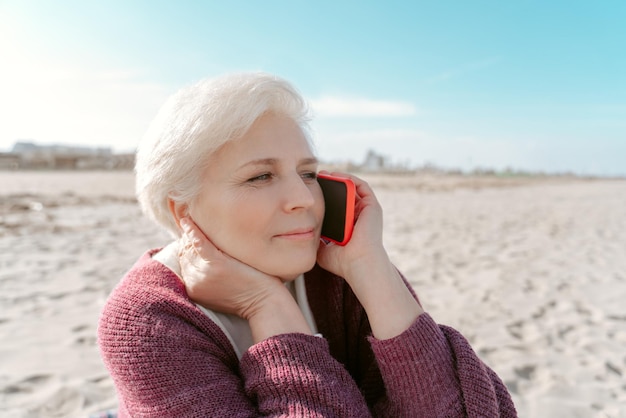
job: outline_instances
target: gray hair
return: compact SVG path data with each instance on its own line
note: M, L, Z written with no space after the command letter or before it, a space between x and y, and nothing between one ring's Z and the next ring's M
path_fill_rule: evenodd
M242 137L257 119L267 113L273 113L288 116L298 124L310 142L309 126L310 114L307 104L295 88L286 80L264 73L236 73L214 78L204 79L193 85L183 88L169 98L161 108L138 146L135 166L137 198L145 214L176 237L181 235L175 220L169 209L168 199L189 204L198 196L201 186L201 177L207 166L211 155L227 142Z

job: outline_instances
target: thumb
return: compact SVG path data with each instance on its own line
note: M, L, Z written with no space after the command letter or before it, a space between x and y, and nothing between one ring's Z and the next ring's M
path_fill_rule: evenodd
M320 240L317 253L317 261L320 266L326 270L341 276L340 269L340 255L342 248L338 245L332 242L326 242L321 239Z

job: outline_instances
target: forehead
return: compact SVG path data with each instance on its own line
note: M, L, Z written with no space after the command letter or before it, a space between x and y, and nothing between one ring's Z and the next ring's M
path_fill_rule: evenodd
M289 117L270 113L262 116L256 120L248 131L240 138L228 142L214 154L213 162L219 165L232 165L236 167L244 164L251 160L267 159L282 160L295 160L312 157L313 155L308 139L299 125Z

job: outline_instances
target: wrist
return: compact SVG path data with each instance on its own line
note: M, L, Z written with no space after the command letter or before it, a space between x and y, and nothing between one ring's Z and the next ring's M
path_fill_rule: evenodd
M276 291L264 299L250 311L245 319L247 319L251 329L254 342L257 343L275 335L291 333L302 333L312 335L312 332L298 305L285 286L281 286L282 289Z
M366 312L371 326L374 337L380 340L388 339L396 336L407 330L420 314L424 312L397 270L386 255L377 260L371 260L373 263L364 263L359 269L352 269L349 283Z
M396 269L391 262L384 248L372 251L348 264L344 270L345 275L343 276L349 283L357 285L363 283L365 291L371 287L371 281L375 279L387 280L396 273Z

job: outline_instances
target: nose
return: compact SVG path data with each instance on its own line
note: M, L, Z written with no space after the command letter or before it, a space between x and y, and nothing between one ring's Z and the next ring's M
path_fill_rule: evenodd
M312 187L314 187L318 184L313 180L306 180L296 174L296 175L290 177L284 189L283 208L286 212L291 212L300 209L307 209L311 207L315 204L315 196Z

